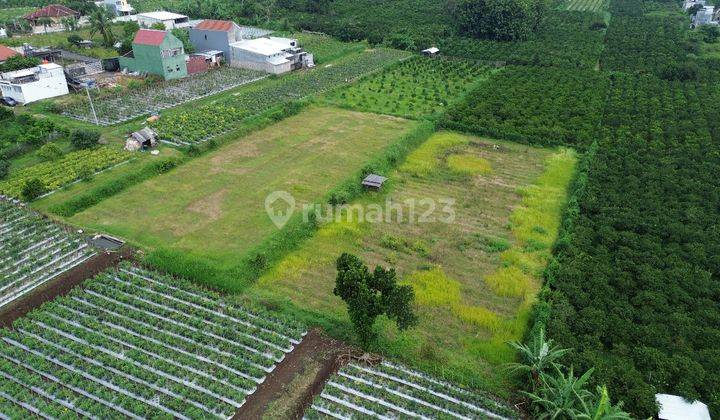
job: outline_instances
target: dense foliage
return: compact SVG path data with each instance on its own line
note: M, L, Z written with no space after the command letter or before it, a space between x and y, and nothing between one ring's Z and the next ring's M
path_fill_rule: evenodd
M454 36L440 38L436 41L443 54L491 61L500 61L520 65L573 67L582 68L594 68L599 58L602 48L605 24L601 17L596 14L564 11L553 11L544 19L540 28L530 39L519 41L501 42L486 40L479 40Z
M549 6L547 0L461 0L457 6L456 15L460 28L460 34L476 38L492 39L502 41L525 39L531 37L538 28Z
M571 70L552 68L511 67L497 73L470 93L465 101L450 108L445 123L447 127L515 141L530 142L545 145L567 144L582 147L588 144L595 138L602 112L608 82L605 74L589 70Z
M11 158L17 156L30 150L41 146L49 141L53 140L64 134L64 130L46 119L42 119L34 118L24 114L16 116L6 108L0 108L0 123L3 127L0 131L0 157Z
M42 62L36 57L27 56L21 55L16 55L7 59L2 63L0 65L0 72L6 72L30 68L38 66Z

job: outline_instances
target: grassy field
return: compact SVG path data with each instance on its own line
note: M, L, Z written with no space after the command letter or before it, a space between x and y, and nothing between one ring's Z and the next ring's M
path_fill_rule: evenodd
M5 21L20 18L32 12L36 8L30 7L14 7L10 8L0 8L0 21Z
M80 29L72 32L68 31L43 33L39 34L28 34L10 38L0 39L0 44L11 46L21 46L26 43L30 44L36 47L42 47L47 46L66 49L85 55L98 58L106 58L115 57L119 54L113 49L100 46L103 37L97 33L91 36L89 29ZM96 46L92 48L82 48L71 45L66 38L71 35L77 35L85 39L92 40ZM115 34L121 34L121 28L118 24L112 26Z
M345 89L337 90L328 96L328 103L365 111L414 118L443 113L448 104L463 97L472 85L485 78L490 72L489 68L468 60L452 59L432 59L421 57L414 57L354 84Z
M555 239L569 181L574 171L575 155L565 150L543 149L450 133L438 133L414 152L391 178L389 189L384 194L367 194L354 205L384 204L386 199L403 206L404 215L410 210L404 200L413 199L454 200L455 221L451 222L407 223L362 223L344 220L323 225L314 237L265 275L248 291L254 298L271 307L288 311L310 323L317 323L346 338L349 329L345 306L332 292L335 278L335 259L343 252L351 252L362 257L369 265L395 266L402 281L414 285L420 323L416 329L401 333L382 323L380 338L374 350L395 357L420 368L470 385L502 392L507 386L507 373L498 366L513 359L514 353L504 342L522 339L530 309L540 284L540 273L544 267ZM421 203L418 213L429 208ZM443 213L442 205L438 205L437 212Z
M224 268L232 266L243 253L277 230L264 210L264 198L273 191L284 190L293 194L299 203L317 200L351 173L358 170L369 158L413 127L414 123L400 119L327 108L313 108L227 145L214 152L193 160L168 174L151 179L73 217L69 221L75 224L112 233L149 248L168 247L202 259Z

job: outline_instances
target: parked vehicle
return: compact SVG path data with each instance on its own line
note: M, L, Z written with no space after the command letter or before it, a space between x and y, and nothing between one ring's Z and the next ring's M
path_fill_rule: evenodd
M8 97L0 97L0 104L5 105L10 107L14 107L18 105L18 102L12 98Z

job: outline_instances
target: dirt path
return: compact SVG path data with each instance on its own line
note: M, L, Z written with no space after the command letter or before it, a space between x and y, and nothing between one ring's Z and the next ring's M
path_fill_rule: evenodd
M327 337L317 329L313 329L306 335L301 343L290 353L286 357L247 400L243 406L239 409L233 418L246 420L266 418L275 419L301 419L306 407L312 403L313 397L321 391L326 381L339 367L338 359L341 354L349 352L352 348L344 343Z
M0 327L11 327L13 322L44 303L53 299L57 296L66 294L77 285L125 259L131 258L133 250L126 246L122 251L111 253L101 253L94 256L82 264L60 275L44 284L0 310Z

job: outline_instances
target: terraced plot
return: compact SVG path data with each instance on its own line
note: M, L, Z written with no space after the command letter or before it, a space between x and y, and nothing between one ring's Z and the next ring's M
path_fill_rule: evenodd
M81 236L74 234L31 211L0 197L0 307L10 303L60 274L78 265L90 258L95 253Z
M13 331L3 330L0 336L0 417L26 418L34 414L40 417L141 418L229 418L293 347L299 343L305 333L300 326L244 309L190 283L124 264L118 270L106 272L85 283L83 290L76 289L69 295L46 304L42 308L15 322Z
M440 381L424 374L389 362L384 362L374 367L353 363L346 366L328 381L325 388L306 413L305 419L344 419L374 417L379 418L447 418L468 419L475 418L504 419L517 418L518 414L504 404L490 396L471 392L449 383Z
M576 11L599 12L606 11L608 7L608 0L566 0L566 10Z

